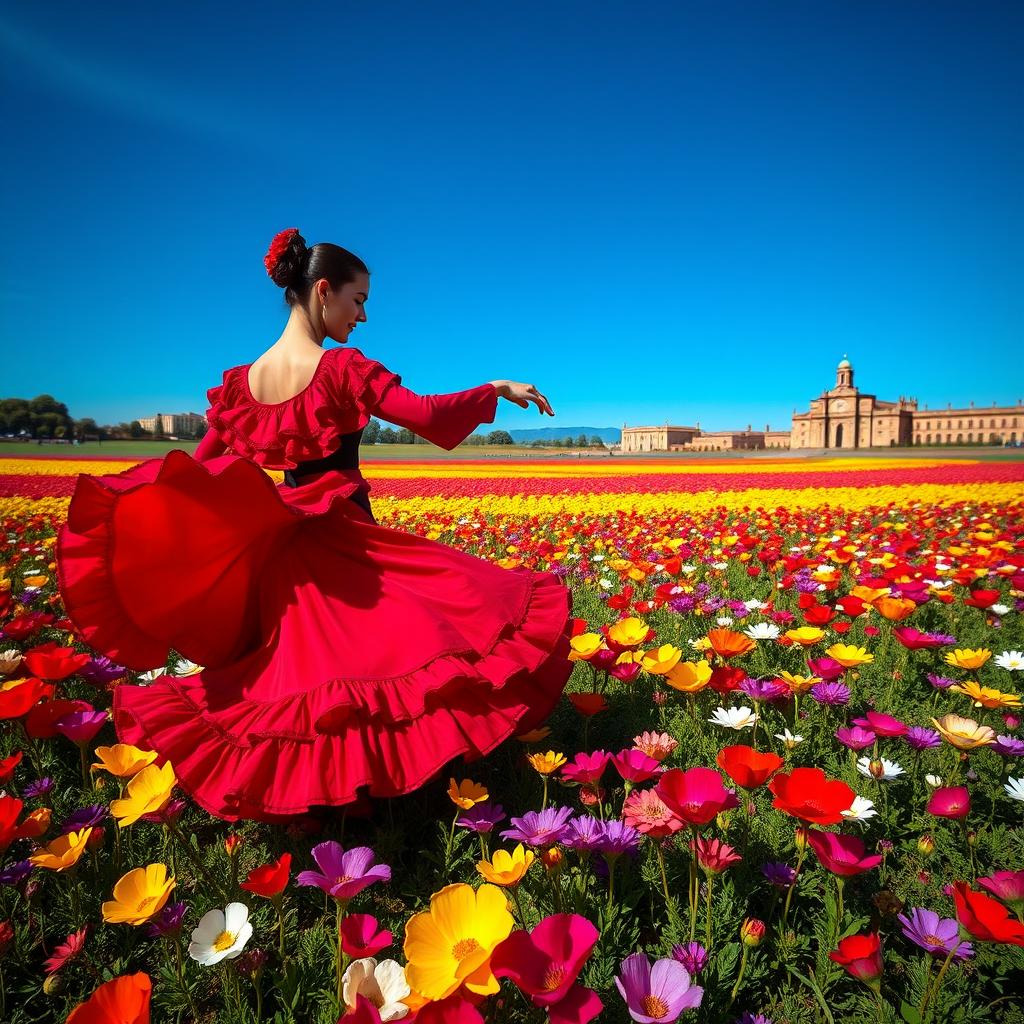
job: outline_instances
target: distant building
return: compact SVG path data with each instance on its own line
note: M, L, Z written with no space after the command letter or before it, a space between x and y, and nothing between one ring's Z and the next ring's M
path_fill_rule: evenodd
M749 425L743 431L702 431L698 422L694 427L664 425L628 427L623 423L620 453L662 451L758 450L768 448L789 448L790 431L772 431L769 424L763 431L755 430Z
M206 431L208 426L205 416L192 412L175 414L165 413L158 413L150 417L141 417L137 420L143 428L154 434L173 435L180 437L197 437L203 435Z
M918 445L987 443L985 444L1003 444L1024 439L1024 405L1019 399L1015 406L998 406L994 403L989 408L977 407L973 401L967 409L953 409L950 405L944 410L928 410L927 406L913 414L913 444Z

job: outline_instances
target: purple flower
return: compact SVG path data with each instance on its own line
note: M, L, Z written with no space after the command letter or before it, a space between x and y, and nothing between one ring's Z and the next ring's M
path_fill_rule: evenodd
M796 872L794 868L786 863L778 862L770 862L762 865L762 872L770 883L781 888L787 888L792 885L796 878Z
M43 777L28 784L24 787L23 792L24 798L29 799L44 795L50 792L54 785L54 781L52 777Z
M740 682L740 690L748 695L755 701L771 701L790 696L790 692L787 686L783 683L768 679L757 679L748 677Z
M945 957L956 947L954 959L964 960L973 955L973 948L970 943L960 942L958 922L954 919L940 919L938 914L933 911L922 908L913 908L909 917L901 913L897 918L902 925L903 934L921 948L933 955Z
M696 942L674 945L671 953L672 957L680 962L693 977L699 974L708 963L709 955L704 946Z
M14 863L5 868L0 874L0 884L14 887L21 883L34 869L32 862L26 859L26 860Z
M179 798L173 798L160 810L142 815L140 820L161 824L169 822L173 824L177 821L186 806L186 800Z
M815 593L819 590L820 584L808 575L796 579L795 584L795 588L797 592L802 594L807 593Z
M319 844L312 849L311 854L322 873L309 870L300 872L296 879L297 884L317 886L337 900L347 902L364 889L378 881L388 881L391 877L391 868L385 864L373 865L374 851L368 847L358 847L345 851L337 841L329 840Z
M851 693L850 688L841 682L827 682L823 681L813 685L810 690L810 695L819 703L825 705L845 705L849 700Z
M186 904L182 902L167 903L159 913L150 921L145 930L146 934L151 937L174 936L180 932L186 911Z
M527 812L523 817L510 819L514 827L503 831L502 836L535 847L552 845L562 840L568 818L572 816L573 810L569 807L551 807L539 812Z
M596 849L606 856L617 856L623 853L636 853L642 837L640 831L620 820L611 820L603 823L601 834Z
M457 820L457 825L479 833L490 833L494 827L506 817L503 807L499 804L494 805L485 802L476 805L463 813Z
M925 633L932 641L941 645L951 645L957 642L956 636L938 633Z
M61 826L58 834L63 835L75 831L79 831L85 828L99 826L108 816L108 811L106 806L102 804L95 804L78 809L67 818Z
M1019 757L1024 755L1024 741L1015 737L1007 735L999 735L990 748L998 754L1007 758L1014 757Z
M678 960L667 958L657 960L652 967L645 953L633 953L622 962L619 975L614 981L626 1004L631 1018L639 1024L673 1024L684 1010L695 1008L700 1004L704 989L692 984L690 973Z
M91 742L96 735L108 720L108 713L104 711L76 711L68 713L56 721L54 725L55 729L76 745L83 746Z
M696 605L696 598L692 595L688 594L675 597L669 600L668 607L674 611L683 614L689 614L693 612Z
M927 677L929 681L935 688L943 690L948 688L956 683L955 679L934 674L928 672Z
M904 741L916 751L937 747L941 745L941 736L937 731L921 726L911 726L903 737Z
M566 847L580 851L591 851L599 848L603 835L603 822L592 816L584 814L574 818L568 822L561 841Z
M853 750L862 750L876 741L876 734L871 730L858 725L851 727L842 727L836 730L835 737L842 744Z
M126 674L128 669L103 655L94 655L91 661L81 668L78 673L84 680L94 685L103 685Z
M744 1011L740 1018L738 1018L736 1024L774 1024L771 1019L760 1013L754 1014L748 1011Z

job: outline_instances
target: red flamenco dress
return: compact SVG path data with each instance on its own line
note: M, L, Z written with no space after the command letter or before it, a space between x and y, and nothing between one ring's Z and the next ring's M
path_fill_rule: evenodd
M165 665L170 648L203 667L191 676L158 675L149 685L120 684L114 688L113 719L119 741L158 751L158 764L170 759L182 789L211 814L224 819L284 820L316 808L408 793L440 774L454 757L476 760L512 735L536 727L555 708L570 673L571 593L554 573L500 567L452 547L375 523L358 465L358 439L372 415L405 427L449 451L496 413L497 391L490 383L457 393L420 396L401 385L401 378L353 347L326 350L307 388L285 403L257 402L248 388L248 364L225 370L222 384L207 390L209 431L193 456L178 448L115 475L79 475L57 546L59 587L68 616L91 648L136 671ZM286 470L278 484L262 468Z

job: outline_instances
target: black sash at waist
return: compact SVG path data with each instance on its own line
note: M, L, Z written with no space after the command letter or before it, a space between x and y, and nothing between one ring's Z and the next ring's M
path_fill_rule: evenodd
M359 468L358 450L360 438L363 431L359 430L341 436L339 447L328 456L300 463L293 469L284 471L284 482L289 486L297 486L300 478L329 470L347 470Z

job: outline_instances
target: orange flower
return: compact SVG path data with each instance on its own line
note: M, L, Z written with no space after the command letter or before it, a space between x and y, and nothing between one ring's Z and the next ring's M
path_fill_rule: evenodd
M152 989L151 980L145 972L138 972L132 975L122 975L100 985L87 1000L77 1005L68 1016L66 1024L143 1024L150 1024L150 1002Z
M712 676L711 666L705 661L697 662L680 662L663 677L666 683L675 689L685 693L695 693L700 691L708 685Z
M756 647L755 642L741 633L723 627L709 631L707 638L713 650L721 657L725 659L742 655L748 653Z
M910 616L916 610L917 605L913 600L891 596L884 596L875 600L872 605L876 610L888 620L893 621L900 621Z
M464 780L457 784L454 778L450 778L448 794L454 804L464 810L468 810L477 804L487 800L489 796L488 790L482 785L471 780Z

